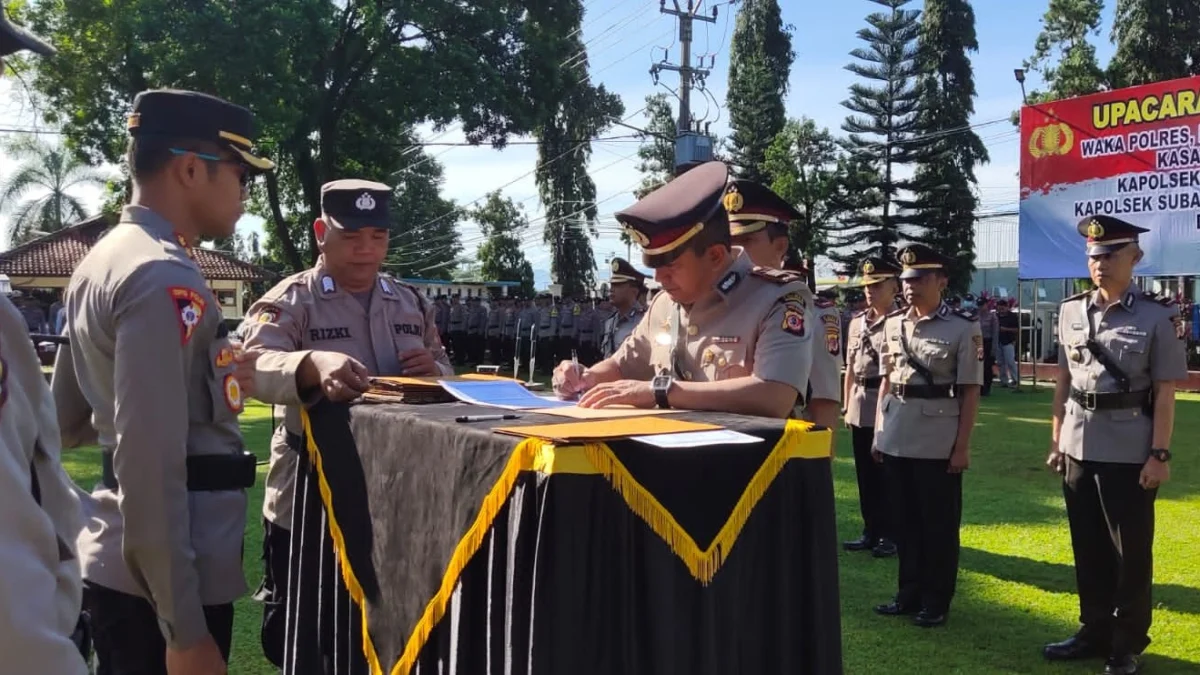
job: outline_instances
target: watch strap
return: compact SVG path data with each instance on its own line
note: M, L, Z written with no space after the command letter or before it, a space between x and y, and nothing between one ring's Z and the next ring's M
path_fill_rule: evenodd
M673 382L669 380L665 388L661 388L655 387L653 390L656 406L661 409L670 409L668 397L670 387Z

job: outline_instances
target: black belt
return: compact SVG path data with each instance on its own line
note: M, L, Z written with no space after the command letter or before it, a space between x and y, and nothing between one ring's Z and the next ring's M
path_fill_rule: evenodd
M1088 392L1076 389L1072 387L1070 391L1070 398L1089 411L1102 410L1131 409L1140 409L1149 405L1151 390L1144 390L1132 392Z
M186 457L187 475L187 488L189 492L224 491L248 489L255 484L257 472L257 458L252 454L245 451L237 455L194 455ZM102 454L102 485L109 490L117 490L119 486L113 466L113 453L105 450Z
M890 393L894 396L902 398L925 399L945 399L954 397L955 389L954 385L926 385L892 384L890 387Z
M867 389L878 388L881 384L883 379L881 376L869 377L860 377L856 376L854 379L854 383L859 386Z

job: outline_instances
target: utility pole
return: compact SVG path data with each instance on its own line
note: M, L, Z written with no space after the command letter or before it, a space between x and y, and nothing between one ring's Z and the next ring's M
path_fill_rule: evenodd
M672 0L675 9L666 9L666 0L660 0L660 12L677 18L679 25L679 41L682 52L681 64L676 65L663 61L653 65L650 72L656 84L662 70L677 72L680 78L679 98L680 104L675 151L675 163L677 168L692 162L705 161L712 158L712 139L692 128L690 97L694 81L701 81L711 73L710 69L691 66L691 45L693 37L693 21L716 23L717 8L713 7L711 16L699 15L701 0L686 0L686 9L681 8L678 0Z

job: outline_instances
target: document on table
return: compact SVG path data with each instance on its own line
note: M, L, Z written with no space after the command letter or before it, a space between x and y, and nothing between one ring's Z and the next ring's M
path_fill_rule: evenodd
M513 410L529 410L564 407L573 407L574 403L554 400L532 393L515 380L493 381L458 381L442 380L438 383L448 392L460 401L482 406Z
M660 448L671 449L691 448L718 445L749 444L763 442L764 439L729 429L719 429L721 430L700 431L640 436L631 436L633 440Z
M597 420L619 418L654 416L680 413L685 411L669 409L642 409L625 406L617 407L593 408L584 408L570 402L561 402L567 404L531 410L531 413L550 415L582 420Z

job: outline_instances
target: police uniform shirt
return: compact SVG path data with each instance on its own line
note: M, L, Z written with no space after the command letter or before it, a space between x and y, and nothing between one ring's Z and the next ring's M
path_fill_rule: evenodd
M1072 388L1086 392L1121 392L1121 386L1086 347L1091 322L1098 345L1130 380L1129 392L1151 390L1154 382L1187 379L1186 351L1178 308L1172 304L1165 305L1152 296L1131 286L1120 299L1101 311L1094 303L1094 292L1070 297L1061 304L1058 321L1059 345L1058 366L1069 370ZM1076 460L1141 464L1148 459L1152 443L1153 421L1141 408L1089 410L1069 397L1060 434L1059 450Z
M465 315L466 309L460 301L455 301L450 306L448 312L448 325L450 333L462 332L465 328Z
M486 314L486 337L491 338L498 338L501 334L504 318L504 310L500 307L498 302L493 302L490 309L483 309Z
M640 322L646 310L635 302L628 314L623 316L618 310L614 312L611 322L611 335L610 340L612 353L619 348L629 336Z
M611 357L625 379L646 381L663 371L670 373L672 364L672 315L679 313L677 345L675 349L676 376L688 381L719 381L754 375L761 380L786 384L804 396L811 368L814 318L811 292L797 275L754 267L750 259L741 248L733 247L734 260L729 270L721 276L709 295L687 308L680 307L665 293L658 294L640 323Z
M521 323L520 332L521 336L528 338L532 329L536 328L539 321L539 309L532 304L525 307L520 313L519 318ZM536 336L536 331L533 332Z
M435 324L440 334L444 335L448 332L449 320L449 307L443 298L439 298L434 302L435 312Z
M340 288L319 258L316 266L281 281L250 307L242 327L245 349L260 352L255 371L256 398L269 403L287 405L283 427L292 434L301 435L300 409L309 393L298 391L296 372L310 351L328 351L349 355L363 364L371 375L403 375L398 353L418 348L430 349L442 374L454 374L436 327L434 312L415 289L382 274L372 292L368 309L353 295ZM267 520L290 529L292 501L298 455L287 447L285 431L277 430L271 442L271 458L262 513Z
M908 310L894 312L886 317L881 354L881 362L891 384L932 385L982 385L983 375L982 337L977 320L967 313L956 312L943 302L931 316L914 319ZM960 406L958 398L931 399L903 398L884 392L881 424L876 426L876 445L882 453L898 457L928 459L949 459L957 436ZM906 335L909 350L933 375L933 383L926 382L912 366L901 345L901 330Z
M576 334L575 324L576 310L575 302L565 301L558 309L558 333L561 338L574 338Z
M875 313L873 309L868 309L853 316L849 325L847 343L847 376L856 379L867 379L881 377L880 356L883 350L885 315ZM868 388L855 382L851 386L849 398L846 402L846 422L850 425L867 428L874 427L879 390L879 385Z
M467 304L464 314L465 318L466 331L468 335L479 335L483 333L485 327L486 315L486 311L477 303Z
M191 249L169 222L145 207L127 206L119 223L92 248L75 270L66 292L70 349L60 349L53 384L63 438L82 438L89 414L101 447L112 451L119 492L99 486L82 504L86 523L77 540L84 578L103 587L151 599L168 645L191 644L208 633L202 606L231 603L247 591L242 562L247 499L244 490L188 492L186 457L196 455L241 455L243 446L238 420L243 398L233 374L235 366L220 307L191 257Z
M84 675L88 670L70 638L79 617L82 585L75 540L83 525L79 499L61 464L60 437L54 402L20 312L0 294L0 571L0 653L4 672Z
M503 318L501 334L506 338L512 338L516 336L517 328L517 323L519 319L520 310L518 306L511 304L502 308L503 314Z
M574 311L576 314L574 320L576 327L576 333L577 339L581 345L590 345L595 344L595 318L598 310L594 308L589 303L584 305L577 305Z
M842 325L840 312L832 301L814 298L814 311L817 321L817 341L814 345L810 379L811 391L811 398L829 400L837 402L841 400Z

